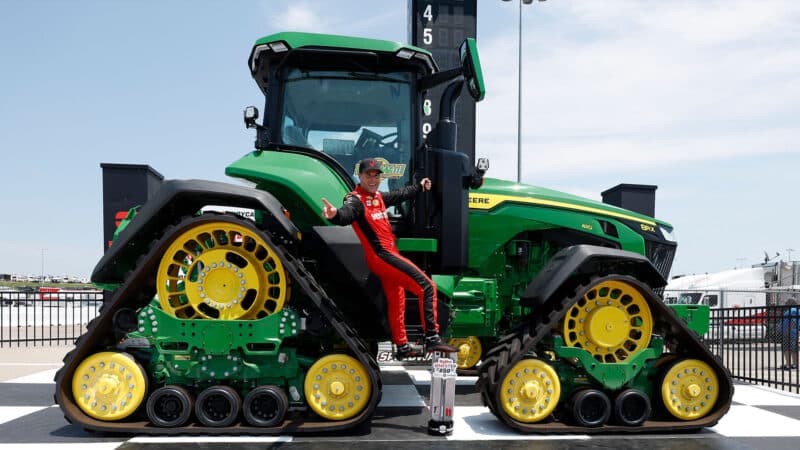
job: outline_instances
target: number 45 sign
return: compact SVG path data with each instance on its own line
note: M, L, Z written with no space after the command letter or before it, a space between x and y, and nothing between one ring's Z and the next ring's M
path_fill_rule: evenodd
M410 35L409 40L413 45L430 51L440 70L446 70L460 66L459 45L468 37L476 37L476 22L477 0L410 0L409 5ZM462 96L459 100L455 119L459 124L457 140L457 150L470 156L470 161L474 164L475 144L475 102L470 96ZM438 117L439 100L445 86L438 86L428 91L421 106L422 129L421 139L425 139L432 130Z

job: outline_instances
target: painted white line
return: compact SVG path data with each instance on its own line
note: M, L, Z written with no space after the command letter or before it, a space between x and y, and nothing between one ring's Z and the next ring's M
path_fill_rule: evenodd
M414 386L406 384L407 385L383 385L381 400L377 407L424 407L425 403L421 398Z
M57 448L60 450L69 450L73 449L78 450L109 450L116 449L125 442L121 441L119 442L92 442L70 443L61 442L55 443L32 443L0 444L0 450L23 449L38 449Z
M800 395L799 395L762 386L754 385L737 385L734 386L734 393L733 400L736 402L751 405L765 406L770 405L774 406L779 405L800 405Z
M728 412L717 425L711 428L712 431L728 437L789 437L800 436L800 421L788 417L751 406L739 405L733 405Z
M126 442L135 443L149 444L196 443L287 443L292 441L292 436L196 436L185 436L157 437L141 436L133 438Z
M485 440L489 439L504 440L586 440L591 438L587 435L578 434L564 435L537 435L523 434L515 431L499 421L486 407L472 406L455 406L454 411L454 428L451 436L447 436L447 440L461 441L466 440Z
M52 370L42 371L5 381L2 383L18 383L41 384L54 384L54 377L56 373L59 369L50 369Z
M2 424L30 414L48 408L46 407L37 407L15 406L2 406L0 409L0 424Z

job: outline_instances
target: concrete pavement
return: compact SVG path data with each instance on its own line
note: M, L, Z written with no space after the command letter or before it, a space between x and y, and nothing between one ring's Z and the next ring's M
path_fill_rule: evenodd
M53 370L53 373L62 366L62 360L65 355L74 348L72 344L68 345L29 346L5 346L0 348L0 382L5 382L43 371Z

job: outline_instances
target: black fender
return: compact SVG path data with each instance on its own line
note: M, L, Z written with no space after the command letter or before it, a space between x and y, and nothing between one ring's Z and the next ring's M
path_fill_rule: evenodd
M358 323L359 334L364 337L377 336L382 338L391 337L390 327L388 322L386 300L380 279L370 272L366 262L363 246L351 226L315 226L304 242L315 247L319 270L323 278L329 282L347 286L351 291L351 297L345 300L366 306L363 302L368 302L374 310L359 309L360 320L355 320L351 323ZM437 289L437 319L440 329L440 334L446 333L450 318L450 306L444 293ZM406 301L406 326L421 326L418 301ZM372 317L371 312L379 319L367 324L363 317ZM348 305L339 305L341 309L348 310ZM368 327L375 330L376 326L380 331L368 331Z
M569 295L568 291L577 284L578 280L594 274L614 274L629 275L645 283L655 290L667 284L666 280L645 256L628 251L591 245L576 245L565 248L554 255L547 264L528 285L521 297L520 302L521 306L532 307L544 304L556 295L560 296Z
M159 237L163 230L183 217L197 214L203 207L213 205L253 209L265 212L264 220L275 234L276 243L291 246L299 237L299 230L284 214L284 209L279 201L270 193L249 187L207 180L167 180L139 210L136 216L120 234L95 267L90 280L95 283L121 283L124 279L125 273L133 267L139 255L146 253L151 242Z

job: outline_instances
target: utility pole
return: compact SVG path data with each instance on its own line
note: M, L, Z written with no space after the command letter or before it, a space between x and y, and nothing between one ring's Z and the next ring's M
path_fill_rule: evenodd
M518 40L518 131L517 154L518 158L517 171L517 183L521 183L521 164L522 160L521 143L521 115L522 93L521 77L522 69L522 10L523 4L530 4L532 0L520 0L519 5Z
M517 183L521 183L521 164L522 160L521 143L521 115L522 93L521 73L522 73L522 6L531 4L533 0L519 0L518 31L518 119L517 142ZM541 2L546 0L538 0ZM512 1L510 0L502 0L505 1Z

